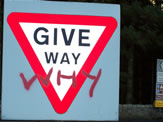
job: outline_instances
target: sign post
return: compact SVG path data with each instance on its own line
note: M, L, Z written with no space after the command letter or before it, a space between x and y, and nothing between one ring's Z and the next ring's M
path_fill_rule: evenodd
M2 119L17 120L118 120L119 92L119 73L120 39L120 10L119 5L88 3L62 2L46 1L37 1L33 0L29 1L19 1L5 0L4 26L3 57L2 110Z

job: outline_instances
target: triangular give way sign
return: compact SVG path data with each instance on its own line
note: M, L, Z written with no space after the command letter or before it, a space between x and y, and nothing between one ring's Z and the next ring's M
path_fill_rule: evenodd
M75 15L44 14L40 13L20 13L14 12L9 15L7 19L8 23L28 61L34 72L34 73L38 75L38 79L50 102L54 109L57 113L61 114L66 112L70 106L87 78L82 72L90 73L104 49L114 32L117 27L117 21L112 17L97 16ZM50 76L48 85L42 82L41 78L45 78L49 74L50 68L52 72ZM75 86L73 82L73 81L75 81Z

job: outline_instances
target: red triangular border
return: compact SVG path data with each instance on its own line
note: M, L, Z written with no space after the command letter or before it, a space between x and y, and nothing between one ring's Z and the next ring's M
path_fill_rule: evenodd
M60 24L84 25L99 26L106 26L105 30L104 31L95 46L84 64L76 77L76 79L77 84L76 88L72 87L72 85L61 102L56 92L51 83L47 86L44 86L44 85L39 78L38 78L41 85L49 99L53 107L56 112L61 114L66 112L70 106L86 79L86 77L80 72L84 70L85 72L90 73L90 72L98 59L100 55L109 41L115 30L117 26L117 21L112 17L95 16L75 15L64 15L50 14L30 13L23 13L13 12L8 16L7 20L9 25L25 55L29 62L35 74L38 74L44 77L46 76L46 74L40 62L37 57L21 27L19 23L20 22L39 23Z

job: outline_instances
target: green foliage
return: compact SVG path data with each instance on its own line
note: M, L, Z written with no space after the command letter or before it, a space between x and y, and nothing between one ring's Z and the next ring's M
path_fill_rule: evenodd
M148 47L152 48L154 43L156 45L154 46L159 46L163 48L162 42L163 34L162 36L163 24L163 13L158 7L154 7L150 5L148 5L143 7L142 8L141 3L136 1L137 2L133 2L131 5L123 4L122 7L122 23L121 38L122 46L126 46L132 47L135 45L136 45L140 46L142 50L147 51L148 51ZM123 45L123 41L126 44L124 45Z
M125 95L128 96L132 97L132 102L131 99L130 99L122 100L125 103L133 103L133 101L137 101L136 103L144 103L151 102L152 104L152 98L148 98L147 102L145 102L145 100L142 100L146 98L145 94L143 97L144 89L148 90L147 89L144 85L148 80L149 91L148 91L150 94L152 83L152 75L153 69L151 68L154 63L156 58L163 57L163 36L162 32L163 28L163 12L160 7L158 2L155 6L151 4L148 0L122 0L121 3L121 74L120 78L123 85L128 90ZM140 93L142 97L139 101L136 97L135 98L133 92L134 93L135 91L135 94ZM122 87L120 91L124 93L125 90ZM125 69L124 66L125 66L129 67ZM128 85L127 88L124 84ZM147 71L147 67L149 67L148 69ZM143 75L140 73L144 73ZM121 99L123 99L122 96ZM124 81L125 78L125 83ZM140 87L139 91L138 90Z

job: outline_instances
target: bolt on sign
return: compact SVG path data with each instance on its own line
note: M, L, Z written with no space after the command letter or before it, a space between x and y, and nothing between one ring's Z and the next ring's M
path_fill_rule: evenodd
M160 108L158 107L162 108L163 106L163 59L157 59L156 70L156 84L155 99L154 106Z
M74 2L61 2L33 0L28 1L26 0L5 0L4 7L4 22L3 55L2 100L2 119L7 120L118 120L119 92L119 68L120 46L120 6L111 4L86 3Z

